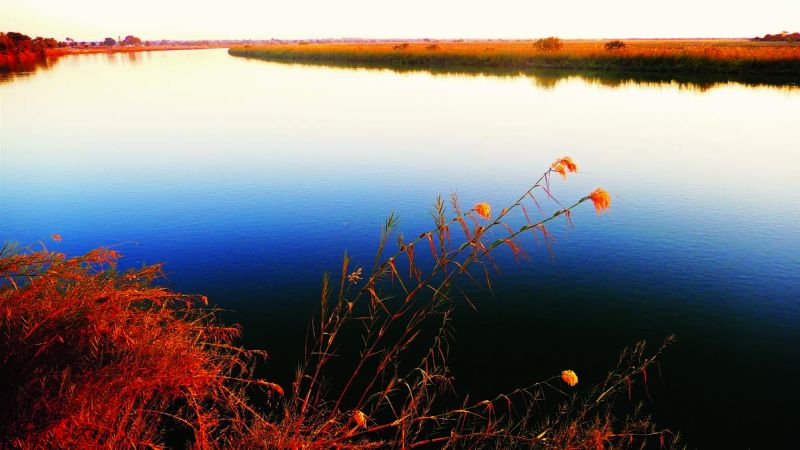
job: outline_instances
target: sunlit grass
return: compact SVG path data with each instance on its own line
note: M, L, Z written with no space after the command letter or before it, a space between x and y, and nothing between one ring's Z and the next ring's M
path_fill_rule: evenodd
M359 64L392 68L413 67L450 68L512 68L571 69L691 73L770 74L800 74L800 46L786 43L757 42L742 40L624 40L624 47L607 48L605 40L564 41L561 48L546 49L532 41L457 41L398 43L314 43L280 44L232 47L229 51L230 55L260 58L270 60L336 64L340 63Z

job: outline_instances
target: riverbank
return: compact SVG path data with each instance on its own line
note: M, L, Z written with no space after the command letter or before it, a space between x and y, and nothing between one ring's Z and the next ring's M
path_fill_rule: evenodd
M721 40L630 40L609 46L609 41L594 40L562 41L549 47L535 41L448 41L357 43L306 43L233 46L229 50L230 55L282 62L291 62L361 67L458 71L528 70L533 69L611 71L620 73L667 74L684 75L771 76L782 77L800 75L800 45L787 43L757 42L745 40L725 39Z

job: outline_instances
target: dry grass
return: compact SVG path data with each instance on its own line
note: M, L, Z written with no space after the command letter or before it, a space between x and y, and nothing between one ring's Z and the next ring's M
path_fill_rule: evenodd
M537 48L534 41L481 41L421 43L356 43L348 44L328 43L300 45L296 44L282 44L251 46L236 46L229 49L229 54L272 60L335 64L344 63L392 68L405 67L456 68L572 69L680 73L781 74L800 75L800 46L786 43L756 42L741 40L627 40L624 48L612 51L605 48L606 41L586 40L582 41L563 41L563 47L546 51Z
M46 249L34 252L20 251L6 245L0 255L0 272L3 278L0 300L0 447L28 448L159 447L164 443L165 431L173 427L185 427L200 448L239 427L244 412L238 405L248 384L237 381L246 377L255 353L231 346L239 329L219 325L212 311L202 309L204 297L176 294L152 284L160 275L159 265L119 274L114 269L117 253L102 248L72 259Z
M214 312L204 307L204 298L176 294L154 284L160 273L158 265L119 274L115 269L116 252L101 249L75 259L43 249L33 252L5 248L0 256L0 355L0 447L38 448L161 447L171 428L178 427L194 448L364 449L379 448L559 448L594 449L674 446L676 435L657 428L624 399L655 362L663 347L648 354L643 343L623 352L617 365L602 382L584 389L573 373L559 374L493 398L473 400L455 393L446 360L453 341L452 317L455 307L474 303L466 293L472 284L491 289L489 273L496 269L495 253L506 250L520 260L530 259L533 253L525 250L526 238L551 252L553 236L547 227L560 220L572 225L572 210L591 201L600 213L610 206L611 197L600 188L566 206L555 201L550 183L551 175L570 176L577 168L570 158L561 158L509 207L494 211L486 202L465 210L454 195L449 201L436 200L433 228L409 240L397 231L396 217L388 217L372 265L355 267L346 255L337 274L324 276L319 311L311 323L305 353L293 382L285 388L253 377L251 367L260 354L235 346L236 329L218 325Z

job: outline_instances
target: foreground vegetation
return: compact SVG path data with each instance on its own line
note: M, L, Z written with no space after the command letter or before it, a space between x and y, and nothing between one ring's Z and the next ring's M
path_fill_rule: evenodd
M672 447L678 436L657 428L630 403L634 385L647 382L647 371L664 347L648 353L643 343L623 352L617 365L600 384L583 389L576 372L567 368L549 378L490 399L472 400L455 393L447 361L452 339L452 314L458 304L473 303L465 293L464 283L487 286L497 253L505 250L520 260L530 258L523 238L536 239L551 252L551 222L564 220L571 227L573 209L590 200L599 214L610 206L610 195L600 188L565 207L555 200L549 179L557 174L565 178L578 170L574 161L561 157L515 202L495 213L487 202L465 210L454 195L448 205L440 197L435 204L433 228L409 240L396 231L397 219L390 215L383 228L372 267L355 266L346 255L336 275L323 277L320 307L311 324L304 355L292 383L281 385L255 377L255 366L266 354L235 345L238 329L222 325L204 297L176 294L158 285L159 265L119 273L116 252L102 248L73 259L47 249L27 251L4 246L0 260L0 447L31 448L156 447L188 444L195 448L367 449L372 448L578 448L582 449Z
M272 61L312 63L351 66L380 67L394 69L412 68L458 70L493 69L517 70L536 69L564 69L672 74L722 74L738 76L800 76L800 45L786 43L758 42L743 40L649 40L613 41L563 41L557 38L548 38L535 41L465 41L398 43L309 43L236 46L229 48L230 55L264 59Z

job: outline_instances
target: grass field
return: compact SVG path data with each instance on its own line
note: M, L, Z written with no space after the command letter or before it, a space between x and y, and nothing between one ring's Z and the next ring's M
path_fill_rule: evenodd
M555 50L536 49L535 41L462 41L359 43L302 43L249 46L234 46L228 50L231 55L276 61L324 64L357 67L373 67L395 69L420 69L437 71L517 71L533 69L608 71L623 73L694 75L709 75L733 77L780 77L791 80L800 80L800 45L793 43L756 42L740 39L721 39L717 40L624 40L624 48L608 50L605 44L610 41L592 40L563 41L563 46Z

